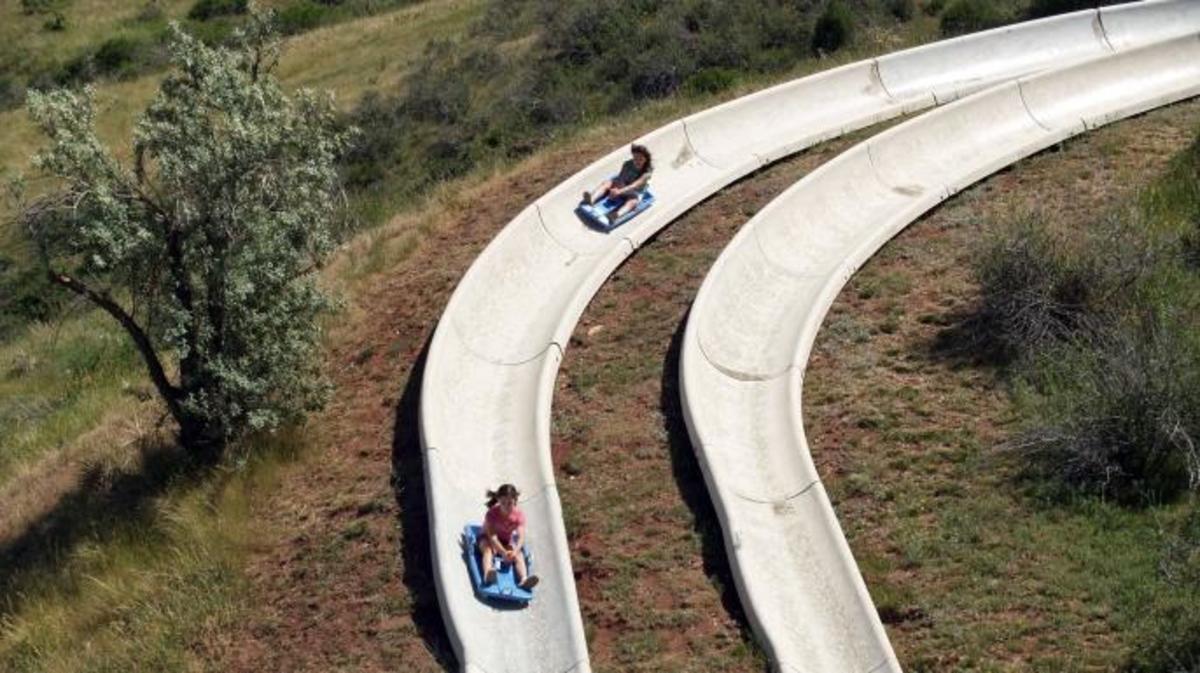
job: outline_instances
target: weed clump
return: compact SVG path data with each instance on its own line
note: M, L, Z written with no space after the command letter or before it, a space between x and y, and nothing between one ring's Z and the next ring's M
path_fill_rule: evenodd
M244 15L248 13L248 0L198 0L189 11L188 18L197 21L207 21L219 17L239 15Z
M1131 233L1114 221L1091 238L1093 245L1082 250L1068 246L1066 237L1049 229L1043 215L1028 213L1020 216L983 242L973 261L973 274L980 287L981 301L963 333L969 346L990 361L1002 364L1026 362L1036 354L1065 343L1088 338L1097 333L1111 319L1112 299L1135 281L1143 267L1137 263L1145 254L1120 264L1123 253L1114 253L1127 243Z
M1038 18L1115 4L1122 0L1033 0L1026 12L1026 16L1030 18Z
M893 17L900 21L908 21L912 19L916 13L916 4L915 0L891 0L887 8Z
M839 0L830 0L821 16L817 20L813 34L813 50L819 53L831 53L848 45L853 41L854 33L854 19L850 10Z
M954 0L942 13L940 21L940 32L946 36L953 36L990 29L1004 24L1008 19L995 4L989 0Z
M1195 443L1200 437L1200 345L1168 317L1148 314L1137 324L1098 334L1087 343L1046 352L1026 378L1039 392L1030 400L1036 425L1012 444L1020 449L1034 471L1074 490L1133 504L1150 503L1173 498L1183 491L1200 489L1200 454Z
M1139 621L1137 644L1123 669L1124 673L1180 673L1200 671L1200 505L1191 502L1190 510L1179 523L1168 526L1164 535L1163 554L1159 567L1159 581L1167 590L1155 593L1154 600L1144 607L1144 614Z

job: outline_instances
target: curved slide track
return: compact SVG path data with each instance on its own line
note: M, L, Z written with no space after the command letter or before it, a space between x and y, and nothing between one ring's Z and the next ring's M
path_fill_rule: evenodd
M1192 0L1152 0L1114 8L1080 12L975 34L848 65L765 90L666 125L638 140L655 152L655 206L611 235L587 230L572 214L580 194L614 171L628 153L622 147L571 177L519 213L493 240L466 273L450 299L429 348L422 384L420 418L436 586L443 617L463 670L478 673L590 671L550 452L550 411L554 382L567 340L588 302L609 274L640 245L682 213L730 183L771 162L822 141L883 120L953 100L1000 81L1062 63L1121 51L1200 24L1200 4ZM482 603L474 595L464 567L461 534L464 523L481 518L483 490L509 480L522 490L534 563L543 579L533 603L525 610L506 610ZM880 645L892 661L885 639Z
M1002 84L894 127L830 160L770 203L742 228L711 268L690 311L681 357L681 390L687 423L720 518L740 595L757 633L779 670L791 672L899 670L810 456L801 418L802 383L811 348L826 312L849 277L887 241L932 207L987 175L1069 137L1121 118L1200 94L1200 33Z

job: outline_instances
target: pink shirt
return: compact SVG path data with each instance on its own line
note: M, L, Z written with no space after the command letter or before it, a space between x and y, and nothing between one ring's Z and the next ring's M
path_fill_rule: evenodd
M516 507L506 516L499 505L489 508L485 518L486 528L496 534L502 544L509 545L513 534L519 527L525 524L525 515Z

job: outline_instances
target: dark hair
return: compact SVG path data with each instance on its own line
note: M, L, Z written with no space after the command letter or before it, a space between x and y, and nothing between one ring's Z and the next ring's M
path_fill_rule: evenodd
M652 168L652 156L649 150L646 146L635 143L631 145L631 153L636 155L640 154L646 159L646 164L642 172L643 174L649 172Z
M486 491L487 500L486 505L489 508L494 507L498 502L501 497L506 497L517 498L519 493L515 486L510 483L503 484L494 491L490 490Z

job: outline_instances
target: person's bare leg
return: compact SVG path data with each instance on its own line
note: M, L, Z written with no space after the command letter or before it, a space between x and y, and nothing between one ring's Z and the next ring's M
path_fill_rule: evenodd
M630 198L620 205L617 210L610 212L609 218L610 223L614 223L636 208L640 201L641 196L634 198Z
M515 568L517 581L520 583L524 582L527 576L527 568L524 556L519 550L513 562Z
M605 180L598 185L595 190L590 192L586 191L583 194L583 201L587 203L587 205L594 205L596 201L605 198L609 190L612 186L611 180Z
M483 582L485 585L495 582L495 571L493 567L494 553L490 546L485 542L481 542L479 546L481 551L482 561L481 565L484 573Z
M539 581L536 576L529 576L523 552L518 550L514 563L519 587L527 589L532 589Z

